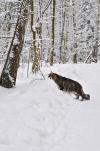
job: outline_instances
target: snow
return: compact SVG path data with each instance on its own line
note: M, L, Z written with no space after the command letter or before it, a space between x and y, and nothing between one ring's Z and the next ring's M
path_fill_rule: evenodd
M100 84L99 80L100 76L100 63L96 64L71 64L59 65L57 64L52 67L48 66L41 69L41 70L45 77L44 80L40 72L34 76L29 71L28 78L25 68L20 68L18 75L17 84L15 88L11 89L6 89L0 86L0 151L85 151L99 151L100 149ZM85 92L90 94L92 100L86 101L82 101L76 100L71 96L59 90L54 82L46 77L51 70L57 73L70 78L76 80L81 83Z

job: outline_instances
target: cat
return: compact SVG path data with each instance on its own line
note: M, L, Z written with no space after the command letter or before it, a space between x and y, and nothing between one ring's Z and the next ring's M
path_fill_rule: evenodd
M59 89L66 92L72 93L76 96L76 100L77 98L78 100L81 95L81 100L82 102L85 98L85 100L90 100L90 95L89 94L85 94L83 90L82 85L76 81L73 80L62 76L58 74L52 72L47 76L54 81L58 86Z

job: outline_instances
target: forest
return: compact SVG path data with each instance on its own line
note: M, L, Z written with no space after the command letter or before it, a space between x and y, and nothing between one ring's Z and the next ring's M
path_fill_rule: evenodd
M1 75L0 80L0 84L4 87L11 88L16 85L17 72L19 67L21 63L31 64L33 74L40 70L41 66L45 64L49 64L52 66L57 63L62 64L70 63L74 64L81 63L86 63L90 64L92 63L96 63L100 61L100 18L100 1L98 0L39 0L0 0L0 63L2 67Z

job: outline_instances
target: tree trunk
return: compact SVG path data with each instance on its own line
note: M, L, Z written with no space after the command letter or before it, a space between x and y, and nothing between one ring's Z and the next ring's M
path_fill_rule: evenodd
M64 45L64 41L65 27L65 19L66 15L65 12L65 8L64 10L62 9L63 19L62 22L62 27L61 36L61 40L60 53L60 58L59 63L63 63L66 62L65 59L66 51L65 53ZM64 5L62 3L62 7L63 9Z
M52 23L52 48L50 56L50 65L53 65L54 61L54 49L55 35L55 2L56 4L55 0L53 0L53 10Z
M40 29L41 31L40 27L36 27L34 26L33 28L34 22L34 13L33 15L34 9L34 5L33 0L29 1L31 2L31 13L32 11L31 16L31 29L33 36L33 49L34 57L32 67L32 72L35 73L40 69L40 45L38 40L37 42L36 39L40 40L39 39L40 37Z
M97 62L98 52L98 46L99 40L100 26L100 0L97 0L97 5L98 9L96 21L96 34L95 45L93 46L92 59L91 61L96 63Z
M76 35L76 20L75 7L76 3L75 5L75 0L72 0L73 12L73 63L77 63L77 48Z
M17 73L19 65L21 51L22 51L24 41L25 29L26 24L28 15L28 7L29 1L27 0L25 0L21 3L20 14L18 17L16 25L14 34L12 40L8 53L6 61L1 75L0 81L0 85L6 88L11 88L15 86L16 82Z

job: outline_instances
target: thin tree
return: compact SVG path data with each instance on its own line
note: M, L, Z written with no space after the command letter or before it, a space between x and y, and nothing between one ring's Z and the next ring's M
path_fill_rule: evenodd
M95 45L93 46L92 59L93 62L97 62L98 53L98 49L99 45L98 47L99 43L99 39L100 25L100 0L97 0L97 4L98 10L96 20L96 34Z
M64 49L64 40L65 36L64 38L65 30L65 23L66 11L65 13L66 10L63 3L62 4L62 19L63 17L62 22L61 36L61 40L60 53L60 58L59 62L61 63L65 63L66 59L65 60L66 53Z
M40 28L36 26L35 27L34 20L34 12L33 14L34 10L34 1L32 0L30 1L31 7L31 29L32 33L33 37L32 35L33 39L32 45L33 47L33 51L34 57L32 67L32 72L35 73L39 70L40 60L40 51L39 42L36 41L37 36L40 35Z
M72 16L73 20L73 50L74 48L73 53L73 63L77 63L77 48L76 35L76 20L75 7L76 3L75 5L75 0L72 0L72 4L73 10L72 8L73 14L73 18Z
M53 9L52 7L53 11L52 22L52 48L50 56L50 65L53 65L54 61L54 51L55 37L55 9L56 1L54 0L52 2L53 6L52 4Z
M53 0L49 0L46 5L43 11L42 10L42 5L43 1L41 0L39 0L40 12L39 16L36 23L35 24L34 17L34 13L31 13L31 29L33 36L33 51L34 55L32 67L32 72L35 73L40 70L40 61L41 57L42 45L42 21L43 15L44 15L46 11L49 7L52 1ZM35 1L31 0L31 12L34 12L34 2Z

